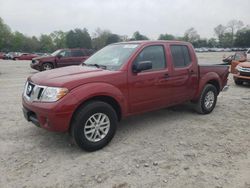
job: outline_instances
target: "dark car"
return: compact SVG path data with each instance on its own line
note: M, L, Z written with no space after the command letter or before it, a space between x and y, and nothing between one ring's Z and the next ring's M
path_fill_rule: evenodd
M4 52L0 52L0 59L3 59L5 54Z
M31 68L35 69L40 71L53 69L55 68L68 66L73 65L78 65L85 61L93 52L92 50L77 48L73 49L60 49L56 51L49 56L45 56L34 58L32 59Z

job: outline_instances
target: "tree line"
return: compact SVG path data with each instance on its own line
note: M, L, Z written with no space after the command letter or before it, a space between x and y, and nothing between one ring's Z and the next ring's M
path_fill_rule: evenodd
M127 35L122 36L117 34L115 34L108 30L102 30L99 28L95 31L92 38L86 28L81 29L77 28L66 32L62 31L55 31L49 34L42 34L38 37L34 36L27 36L20 32L16 31L12 32L9 26L5 24L2 18L0 18L0 51L4 51L6 52L10 51L33 52L52 52L57 49L62 48L78 48L76 47L84 48L93 49L97 50L107 45L112 43L124 41L143 40L149 40L149 38L138 31L134 32L133 36L130 39ZM183 36L175 36L167 33L165 34L160 34L158 38L160 40L179 40L191 42L195 47L241 47L250 47L250 25L244 26L243 22L238 20L231 20L225 25L219 25L214 28L214 32L217 38L208 38L210 39L201 38L197 31L193 27L186 30Z

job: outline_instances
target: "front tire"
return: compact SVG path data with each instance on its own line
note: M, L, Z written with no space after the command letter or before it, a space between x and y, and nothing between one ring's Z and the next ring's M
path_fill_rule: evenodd
M112 139L116 131L117 123L117 115L114 109L108 104L104 102L100 101L90 101L80 108L73 118L71 129L71 134L76 144L82 149L88 151L95 151L100 149L107 145Z
M197 101L195 105L195 109L198 113L203 114L208 114L212 112L215 106L216 105L218 92L215 86L211 84L206 84L200 96L198 101Z
M49 70L53 69L54 68L53 64L49 63L43 63L42 66L42 71Z

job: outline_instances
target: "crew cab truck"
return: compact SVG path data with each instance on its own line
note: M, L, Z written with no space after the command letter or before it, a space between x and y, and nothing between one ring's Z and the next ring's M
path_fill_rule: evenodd
M72 49L61 49L57 50L54 52L49 56L43 56L37 57L32 59L32 61L30 65L31 68L41 71L50 70L56 68L68 66L73 65L78 65L80 64L88 58L93 52L93 50L79 48L76 48Z
M73 66L37 73L27 79L24 90L22 99L24 116L29 121L40 127L53 131L64 132L70 132L76 144L85 150L90 151L98 150L108 144L113 137L115 133L118 121L125 117L141 113L171 106L191 101L195 104L195 108L198 113L205 114L212 112L216 104L217 97L226 85L229 72L228 66L211 65L201 66L197 64L197 59L193 48L190 43L174 41L133 41L113 44L105 47L90 57L81 66Z

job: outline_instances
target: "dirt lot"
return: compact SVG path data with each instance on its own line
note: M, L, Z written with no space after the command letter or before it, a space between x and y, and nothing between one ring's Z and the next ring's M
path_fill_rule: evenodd
M66 134L53 133L36 127L24 119L22 114L21 95L26 77L37 72L30 69L28 61L14 61L0 60L0 151L0 187L91 187L114 187L118 188L133 187L188 187L193 188L214 187L250 188L250 86L235 86L230 75L230 90L219 95L217 106L211 115L197 115L188 104L168 109L165 109L126 119L122 121L112 142L102 150L91 153L82 151L77 147L70 144L70 137ZM200 54L200 58L208 62L220 59L222 55Z

